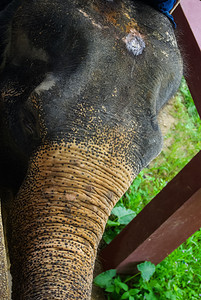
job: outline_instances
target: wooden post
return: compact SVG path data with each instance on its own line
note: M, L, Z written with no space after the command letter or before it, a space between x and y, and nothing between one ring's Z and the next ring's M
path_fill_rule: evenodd
M173 14L177 25L178 31L178 42L182 51L184 59L184 74L193 99L197 109L201 118L201 0L181 0L180 4Z

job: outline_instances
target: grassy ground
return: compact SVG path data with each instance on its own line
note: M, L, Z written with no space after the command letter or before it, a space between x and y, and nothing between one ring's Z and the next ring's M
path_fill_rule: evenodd
M169 113L177 120L165 137L168 141L169 146L151 163L149 167L143 170L134 181L128 192L122 198L113 210L104 235L105 242L109 243L135 215L139 213L148 202L184 167L201 148L201 122L188 89L184 80L183 80L179 91ZM201 299L201 273L200 269L201 261L201 250L199 246L201 239L201 229L191 237L182 245L171 254L161 263L154 268L154 274L147 280L143 279L142 273L131 279L115 276L114 272L109 275L110 279L107 278L106 285L101 284L107 291L107 295L108 299L127 299L131 300L136 299L173 299ZM150 271L150 267L145 266L145 273Z

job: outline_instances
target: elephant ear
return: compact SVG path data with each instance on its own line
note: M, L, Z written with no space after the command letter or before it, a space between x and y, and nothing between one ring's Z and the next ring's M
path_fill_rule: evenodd
M12 19L17 9L20 5L22 1L23 0L1 0L0 7L0 70L2 70L6 62L6 59L8 55L9 51L9 47L11 40L11 33Z

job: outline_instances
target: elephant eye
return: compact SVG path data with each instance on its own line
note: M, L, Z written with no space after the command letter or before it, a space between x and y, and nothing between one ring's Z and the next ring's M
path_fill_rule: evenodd
M33 135L34 131L32 127L32 124L26 119L24 119L23 122L24 127L26 131L29 135Z
M34 129L36 126L36 120L33 114L30 112L25 111L24 113L23 111L22 118L22 127L26 132L29 135L33 135L34 133Z

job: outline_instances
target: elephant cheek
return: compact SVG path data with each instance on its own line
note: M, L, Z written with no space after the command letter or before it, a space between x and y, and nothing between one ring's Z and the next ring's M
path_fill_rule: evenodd
M120 159L112 157L104 150L94 146L91 150L80 145L55 144L41 148L32 160L27 177L13 204L10 219L11 234L9 243L11 263L11 271L13 278L13 299L90 299L94 263L98 245L104 231L105 225L113 207L129 186L133 177L131 170Z

